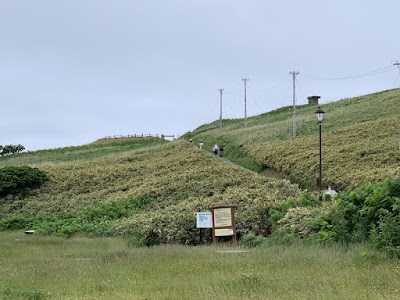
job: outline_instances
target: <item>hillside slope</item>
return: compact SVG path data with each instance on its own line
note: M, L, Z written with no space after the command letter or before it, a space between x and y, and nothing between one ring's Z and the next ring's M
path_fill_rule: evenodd
M396 177L400 175L399 160L399 140L400 90L392 90L339 101L321 105L326 113L323 123L323 186L330 185L338 189L344 189L357 186L370 181L379 181L388 176ZM297 116L296 120L297 138L292 139L292 107L286 107L248 119L248 128L243 128L243 119L233 120L225 120L222 130L218 128L218 122L204 125L182 136L182 139L203 140L205 148L210 148L214 143L226 145L225 155L232 160L259 172L267 168L271 168L287 175L297 175L316 184L319 176L319 152L318 123L314 115L317 105L305 105L296 107Z
M42 229L41 223L48 223L44 230L48 233L69 234L77 228L96 228L90 224L97 216L87 215L96 207L96 215L102 212L101 207L106 207L107 218L100 221L107 225L107 234L118 235L133 235L157 242L169 242L192 243L198 241L199 231L195 226L195 217L197 211L206 211L209 204L234 203L239 205L237 215L238 229L240 234L251 232L262 234L269 234L272 225L268 220L269 209L278 207L280 201L297 197L299 192L297 187L285 181L274 181L260 177L253 173L230 165L185 141L176 141L140 149L133 149L124 153L100 156L94 159L52 162L45 162L45 157L40 158L43 162L39 163L34 159L35 165L49 174L51 180L27 197L9 196L0 200L0 215L2 219L33 220L27 223L31 229ZM117 210L114 217L109 215L116 203L133 203L137 199L144 199L120 214ZM95 145L87 145L84 150L97 149ZM74 150L80 155L82 149L78 147ZM63 223L67 217L71 220L67 225ZM58 216L57 220L47 217ZM15 156L15 164L19 158ZM26 157L20 156L24 161Z

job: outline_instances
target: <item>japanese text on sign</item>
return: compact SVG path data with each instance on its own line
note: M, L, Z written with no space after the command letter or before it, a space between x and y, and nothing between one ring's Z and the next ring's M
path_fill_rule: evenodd
M231 208L219 208L214 210L214 223L215 227L227 227L232 226L232 221Z

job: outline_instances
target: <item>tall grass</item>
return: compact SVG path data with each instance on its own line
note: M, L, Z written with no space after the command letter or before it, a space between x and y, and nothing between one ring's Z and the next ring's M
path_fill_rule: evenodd
M149 248L132 248L130 240L116 239L96 239L78 238L68 239L49 237L26 236L21 232L0 232L0 294L3 299L250 299L398 299L400 278L399 270L400 262L386 258L363 245L356 245L346 249L339 246L308 245L298 242L290 246L274 245L249 249L239 248L203 246L199 247L177 246L172 245ZM248 251L232 253L237 250Z

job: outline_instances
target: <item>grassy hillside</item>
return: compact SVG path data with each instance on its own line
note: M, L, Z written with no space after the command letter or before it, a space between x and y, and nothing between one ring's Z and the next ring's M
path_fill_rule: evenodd
M381 92L321 105L326 113L323 123L323 186L331 185L338 189L343 189L356 186L371 181L379 181L388 176L398 177L400 173L399 139L400 89ZM305 180L317 183L319 168L319 152L318 123L314 115L317 105L303 105L296 107L297 116L296 121L297 137L292 139L292 107L286 107L254 117L248 118L248 128L244 128L243 119L233 120L224 120L222 129L218 129L219 122L204 125L182 136L182 139L203 140L205 148L210 150L214 143L226 145L225 155L232 160L259 172L267 168L271 168L287 175L300 175Z
M3 229L16 223L41 231L68 236L76 232L84 231L95 234L101 228L101 234L114 235L134 235L152 242L170 242L193 243L198 242L199 230L195 228L195 217L197 211L207 211L206 206L215 203L234 203L239 204L237 215L238 228L240 235L250 231L264 235L271 231L271 224L268 219L269 209L278 207L279 201L298 197L298 189L285 181L274 181L259 177L253 173L230 165L185 141L166 142L154 140L129 140L106 143L98 143L81 147L41 151L0 159L0 166L15 164L27 164L29 158L33 165L47 172L51 180L27 197L17 196L10 196L0 199L0 217L4 220Z
M32 165L55 164L69 162L78 162L95 160L109 155L113 155L121 153L128 152L138 149L143 149L168 143L166 140L152 137L140 138L132 138L102 139L98 140L88 145L67 147L54 149L42 150L31 152L26 152L15 155L0 157L0 167L19 165Z

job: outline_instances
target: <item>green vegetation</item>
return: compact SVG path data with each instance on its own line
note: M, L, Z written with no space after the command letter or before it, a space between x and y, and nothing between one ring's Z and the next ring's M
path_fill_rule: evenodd
M23 145L19 144L17 145L6 145L4 146L0 145L0 156L9 155L14 155L19 153L25 150L25 148Z
M0 220L0 229L14 230L18 229L35 228L35 232L39 234L51 234L68 238L75 234L86 234L98 236L111 236L115 234L109 223L110 221L130 216L133 211L142 210L150 207L155 203L151 199L147 199L142 197L131 198L126 201L111 201L107 203L94 203L94 207L86 207L81 214L63 213L56 216L30 216L25 214L21 214Z
M50 180L46 173L42 171L37 168L33 168L26 166L21 166L19 167L8 167L0 168L0 197L6 196L10 194L21 194L25 195L32 189L40 187L44 182Z
M388 178L383 183L369 184L365 185L354 190L350 190L340 193L337 198L338 202L337 206L328 214L315 219L309 219L314 229L317 229L319 239L324 241L329 240L347 243L353 242L368 241L378 249L382 249L391 254L400 257L400 234L399 230L400 226L400 179L392 179Z
M158 246L150 248L132 248L129 239L102 238L79 238L65 239L57 237L25 236L22 231L0 232L0 298L5 299L226 299L399 299L400 261L390 259L362 244L343 248L339 246L326 247L322 245L306 244L296 241L289 247L285 245L271 245L252 248L249 252L229 253L233 248L221 247ZM248 250L241 247L234 250Z
M400 161L399 144L399 126L398 117L400 113L400 90L392 90L321 105L326 112L323 124L323 174L322 178L324 187L330 185L334 188L339 190L356 187L363 184L381 181L390 176L394 178L400 176L399 165ZM258 172L266 168L270 168L278 171L284 175L290 176L293 181L309 188L316 185L319 174L319 149L318 126L314 113L317 107L313 105L305 105L296 107L297 117L297 138L292 139L292 107L286 107L248 119L248 129L243 128L243 120L224 120L223 129L219 129L217 122L201 126L195 130L184 135L182 139L203 140L205 149L211 149L213 144L226 144L224 155L231 160Z
M125 235L138 237L146 244L172 243L199 244L199 232L195 222L196 212L207 211L207 206L211 204L235 203L239 205L237 212L237 220L239 236L251 232L264 235L271 233L272 225L269 221L269 210L279 207L279 201L298 197L298 188L286 181L274 181L258 176L254 173L232 166L184 141L167 142L167 144L133 150L118 154L107 155L97 159L81 160L72 162L44 163L39 167L47 172L51 180L27 197L14 196L0 201L0 215L4 221L3 228L15 228L13 224L25 224L16 228L32 229L41 232L67 236L82 233L108 235ZM143 209L132 208L129 203L138 199L150 199L151 204ZM111 218L101 207L108 204L109 213L114 215L112 207L118 207L122 212ZM93 209L101 209L96 218L88 219L85 214Z
M284 237L297 236L326 243L337 242L345 245L362 242L369 243L376 249L383 251L394 257L400 257L400 217L399 213L400 207L400 179L394 179L388 178L383 182L372 184L367 184L353 190L347 190L336 195L332 201L319 202L316 197L307 192L302 192L298 201L288 200L280 203L281 209L271 211L271 220L274 224L274 234L279 234Z

